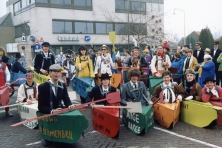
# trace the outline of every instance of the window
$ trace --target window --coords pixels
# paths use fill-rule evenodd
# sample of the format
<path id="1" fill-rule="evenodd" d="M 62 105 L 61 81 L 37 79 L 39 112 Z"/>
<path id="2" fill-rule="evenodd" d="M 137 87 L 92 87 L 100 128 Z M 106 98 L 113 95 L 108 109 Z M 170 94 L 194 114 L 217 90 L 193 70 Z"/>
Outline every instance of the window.
<path id="1" fill-rule="evenodd" d="M 75 22 L 75 33 L 79 33 L 80 34 L 85 33 L 89 33 L 90 34 L 94 33 L 93 28 L 93 23 L 89 22 Z"/>
<path id="2" fill-rule="evenodd" d="M 21 4 L 22 8 L 25 8 L 28 4 L 29 6 L 29 0 L 21 0 Z"/>
<path id="3" fill-rule="evenodd" d="M 30 35 L 30 28 L 29 23 L 24 23 L 26 24 L 20 24 L 22 25 L 15 26 L 15 36 L 16 38 L 21 37 L 22 37 L 22 35 L 24 32 L 26 36 L 29 35 Z"/>
<path id="4" fill-rule="evenodd" d="M 109 23 L 95 23 L 96 27 L 96 34 L 108 34 L 108 32 L 113 31 L 113 24 Z"/>
<path id="5" fill-rule="evenodd" d="M 74 8 L 78 9 L 91 10 L 92 10 L 92 0 L 74 0 Z"/>
<path id="6" fill-rule="evenodd" d="M 20 1 L 14 4 L 14 12 L 16 12 L 20 10 L 21 9 L 20 6 Z"/>
<path id="7" fill-rule="evenodd" d="M 36 2 L 43 3 L 48 3 L 48 0 L 36 0 Z"/>
<path id="8" fill-rule="evenodd" d="M 35 3 L 35 0 L 31 0 L 30 3 L 31 4 Z"/>
<path id="9" fill-rule="evenodd" d="M 125 0 L 116 0 L 115 2 L 115 6 L 116 12 L 128 12 L 128 2 Z"/>
<path id="10" fill-rule="evenodd" d="M 126 27 L 129 25 L 125 24 L 121 23 L 122 24 L 118 23 L 116 24 L 115 25 L 115 30 L 117 35 L 127 35 L 129 30 L 129 27 Z"/>
<path id="11" fill-rule="evenodd" d="M 51 3 L 54 4 L 63 4 L 63 0 L 52 0 Z"/>
<path id="12" fill-rule="evenodd" d="M 147 35 L 147 28 L 145 24 L 130 24 L 130 34 L 135 35 Z"/>
<path id="13" fill-rule="evenodd" d="M 52 21 L 53 34 L 54 33 L 72 33 L 72 22 L 70 21 Z"/>
<path id="14" fill-rule="evenodd" d="M 145 14 L 146 12 L 146 3 L 144 2 L 133 1 L 121 0 L 115 0 L 115 11 L 117 12 L 124 13 L 128 13 L 128 7 L 129 9 L 129 13 L 138 13 Z M 128 5 L 130 2 L 130 8 Z"/>
<path id="15" fill-rule="evenodd" d="M 64 4 L 68 4 L 71 5 L 71 0 L 64 0 Z"/>

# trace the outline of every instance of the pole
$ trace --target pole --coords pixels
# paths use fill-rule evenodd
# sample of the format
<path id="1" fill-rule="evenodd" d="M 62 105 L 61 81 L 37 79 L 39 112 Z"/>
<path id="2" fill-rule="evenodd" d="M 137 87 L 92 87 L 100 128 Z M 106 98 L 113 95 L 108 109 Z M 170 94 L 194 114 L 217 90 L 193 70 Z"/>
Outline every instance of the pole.
<path id="1" fill-rule="evenodd" d="M 129 25 L 129 14 L 130 4 L 130 0 L 128 0 L 128 27 L 127 25 L 128 29 L 128 50 L 131 51 L 129 45 L 129 28 L 130 30 Z"/>
<path id="2" fill-rule="evenodd" d="M 183 12 L 184 14 L 184 45 L 186 45 L 186 41 L 185 32 L 185 11 L 181 9 L 176 8 L 174 9 L 174 13 L 175 15 L 175 10 L 178 10 Z"/>

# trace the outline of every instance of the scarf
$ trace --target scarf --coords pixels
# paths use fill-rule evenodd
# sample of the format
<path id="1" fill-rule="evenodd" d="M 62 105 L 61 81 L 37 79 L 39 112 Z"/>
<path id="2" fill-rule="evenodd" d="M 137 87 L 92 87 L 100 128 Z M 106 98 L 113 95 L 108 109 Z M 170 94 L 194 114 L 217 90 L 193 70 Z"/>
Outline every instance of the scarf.
<path id="1" fill-rule="evenodd" d="M 188 81 L 186 79 L 185 82 L 187 84 L 182 84 L 184 85 L 184 89 L 189 95 L 191 90 L 195 90 L 196 88 L 196 80 L 195 79 L 190 82 L 186 82 Z"/>
<path id="2" fill-rule="evenodd" d="M 162 59 L 164 59 L 164 51 L 163 53 L 159 53 L 158 51 L 157 56 L 161 56 Z"/>
<path id="3" fill-rule="evenodd" d="M 200 79 L 202 76 L 202 72 L 203 70 L 201 66 L 198 70 L 199 74 Z M 208 62 L 213 61 L 211 60 L 204 62 L 200 65 L 203 66 Z"/>

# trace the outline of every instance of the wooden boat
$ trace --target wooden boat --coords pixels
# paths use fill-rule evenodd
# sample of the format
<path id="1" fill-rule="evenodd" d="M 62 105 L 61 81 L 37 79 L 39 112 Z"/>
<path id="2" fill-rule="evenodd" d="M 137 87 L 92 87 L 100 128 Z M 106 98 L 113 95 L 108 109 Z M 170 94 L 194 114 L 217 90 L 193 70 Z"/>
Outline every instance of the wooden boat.
<path id="1" fill-rule="evenodd" d="M 7 86 L 1 86 L 0 89 L 0 105 L 4 106 L 8 105 L 9 101 L 9 90 Z"/>
<path id="2" fill-rule="evenodd" d="M 70 144 L 74 143 L 79 139 L 83 132 L 88 126 L 88 122 L 86 118 L 77 110 L 73 110 L 75 111 L 64 113 L 38 120 L 39 130 L 41 138 L 45 139 L 46 140 L 57 142 L 70 143 Z M 36 112 L 37 116 L 41 116 L 44 115 L 39 112 Z"/>
<path id="3" fill-rule="evenodd" d="M 34 104 L 26 105 L 18 104 L 18 113 L 20 117 L 21 121 L 28 119 L 34 118 L 38 116 L 36 116 L 36 111 L 38 111 L 38 103 L 36 103 Z M 29 128 L 33 129 L 37 127 L 38 123 L 38 121 L 36 120 L 32 121 L 31 121 L 24 124 L 23 125 Z"/>
<path id="4" fill-rule="evenodd" d="M 154 118 L 162 127 L 167 128 L 173 128 L 178 121 L 179 119 L 180 107 L 180 103 L 178 99 L 176 102 L 172 103 L 156 103 L 154 106 Z"/>
<path id="5" fill-rule="evenodd" d="M 92 110 L 93 124 L 93 128 L 98 131 L 107 136 L 113 138 L 118 138 L 119 134 L 120 126 L 120 117 L 119 119 L 120 112 L 118 108 L 93 108 Z M 111 104 L 113 105 L 108 105 L 111 106 L 118 106 L 118 104 Z"/>
<path id="6" fill-rule="evenodd" d="M 133 133 L 138 134 L 143 134 L 147 133 L 152 129 L 154 125 L 153 112 L 153 108 L 150 104 L 149 106 L 142 106 L 142 113 L 133 113 L 128 111 L 128 109 L 123 109 L 122 119 L 124 126 L 133 132 Z"/>
<path id="7" fill-rule="evenodd" d="M 200 102 L 192 100 L 188 100 L 190 101 L 183 101 L 181 107 L 181 112 L 180 119 L 185 122 L 192 125 L 199 127 L 212 127 L 216 125 L 217 122 L 219 124 L 217 125 L 222 125 L 222 119 L 221 121 L 222 115 L 221 116 L 222 107 L 213 106 L 212 104 L 208 103 Z"/>
<path id="8" fill-rule="evenodd" d="M 163 82 L 163 79 L 162 78 L 152 77 L 154 76 L 149 76 L 149 90 L 150 94 L 153 94 L 154 90 L 155 90 L 156 86 Z"/>

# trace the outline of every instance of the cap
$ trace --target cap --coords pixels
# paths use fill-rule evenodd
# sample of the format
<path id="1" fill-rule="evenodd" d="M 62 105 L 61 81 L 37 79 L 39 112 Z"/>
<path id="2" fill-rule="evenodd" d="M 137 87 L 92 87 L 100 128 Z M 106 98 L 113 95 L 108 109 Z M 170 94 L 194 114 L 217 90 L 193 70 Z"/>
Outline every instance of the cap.
<path id="1" fill-rule="evenodd" d="M 49 42 L 44 42 L 43 41 L 42 46 L 49 47 L 50 46 Z"/>
<path id="2" fill-rule="evenodd" d="M 50 66 L 49 69 L 50 71 L 54 70 L 58 70 L 56 71 L 60 70 L 61 72 L 62 68 L 61 66 L 57 64 L 54 64 Z"/>

